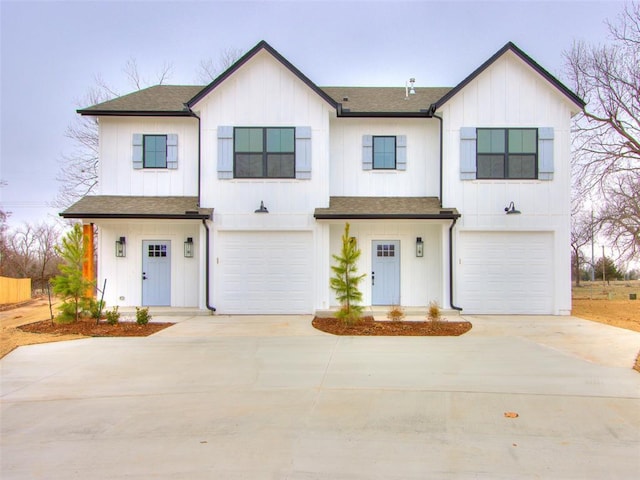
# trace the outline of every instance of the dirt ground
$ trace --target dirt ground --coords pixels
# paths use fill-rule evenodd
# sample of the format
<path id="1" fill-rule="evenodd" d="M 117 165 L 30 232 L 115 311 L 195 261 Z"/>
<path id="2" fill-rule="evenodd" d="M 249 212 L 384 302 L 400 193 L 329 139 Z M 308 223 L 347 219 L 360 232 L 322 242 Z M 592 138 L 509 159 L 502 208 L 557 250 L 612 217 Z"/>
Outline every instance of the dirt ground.
<path id="1" fill-rule="evenodd" d="M 579 287 L 573 286 L 572 293 L 573 301 L 572 315 L 582 318 L 634 331 L 640 332 L 640 280 L 633 281 L 617 281 L 608 283 L 598 282 L 582 282 Z M 630 294 L 635 294 L 637 299 L 630 301 Z"/>
<path id="2" fill-rule="evenodd" d="M 0 359 L 19 346 L 84 338 L 88 336 L 147 336 L 174 324 L 154 322 L 141 326 L 133 321 L 121 321 L 118 325 L 112 326 L 102 322 L 98 325 L 93 319 L 82 320 L 72 324 L 64 325 L 52 324 L 48 299 L 40 298 L 17 305 L 8 305 L 0 306 Z M 56 308 L 55 303 L 52 308 L 55 316 Z"/>

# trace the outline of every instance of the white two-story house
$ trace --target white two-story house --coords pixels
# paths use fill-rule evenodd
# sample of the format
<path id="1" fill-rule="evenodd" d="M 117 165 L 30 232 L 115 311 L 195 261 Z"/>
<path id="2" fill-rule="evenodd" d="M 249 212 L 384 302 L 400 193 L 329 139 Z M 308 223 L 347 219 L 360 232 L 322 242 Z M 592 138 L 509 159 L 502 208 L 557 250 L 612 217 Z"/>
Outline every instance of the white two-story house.
<path id="1" fill-rule="evenodd" d="M 319 87 L 267 43 L 262 41 L 208 86 L 156 86 L 78 111 L 98 118 L 100 129 L 99 192 L 78 201 L 60 215 L 97 226 L 97 282 L 101 287 L 107 279 L 106 305 L 188 307 L 228 314 L 309 314 L 338 307 L 329 285 L 334 254 L 338 253 L 346 221 L 362 252 L 358 271 L 368 274 L 362 286 L 364 306 L 400 305 L 411 309 L 424 308 L 433 300 L 442 306 L 477 314 L 569 314 L 571 309 L 569 236 L 570 210 L 570 120 L 585 103 L 512 43 L 507 44 L 454 88 Z"/>

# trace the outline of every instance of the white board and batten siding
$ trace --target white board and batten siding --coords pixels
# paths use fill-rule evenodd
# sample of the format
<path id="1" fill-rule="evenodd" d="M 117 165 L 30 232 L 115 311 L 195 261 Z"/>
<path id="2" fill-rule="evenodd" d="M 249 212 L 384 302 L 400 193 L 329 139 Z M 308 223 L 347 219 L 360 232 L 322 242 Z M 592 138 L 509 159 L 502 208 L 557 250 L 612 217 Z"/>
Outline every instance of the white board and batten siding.
<path id="1" fill-rule="evenodd" d="M 307 314 L 313 312 L 313 232 L 246 232 L 220 232 L 218 236 L 217 263 L 217 311 L 223 314 Z"/>
<path id="2" fill-rule="evenodd" d="M 554 314 L 554 253 L 552 232 L 473 232 L 467 231 L 460 234 L 457 291 L 458 303 L 468 314 Z"/>

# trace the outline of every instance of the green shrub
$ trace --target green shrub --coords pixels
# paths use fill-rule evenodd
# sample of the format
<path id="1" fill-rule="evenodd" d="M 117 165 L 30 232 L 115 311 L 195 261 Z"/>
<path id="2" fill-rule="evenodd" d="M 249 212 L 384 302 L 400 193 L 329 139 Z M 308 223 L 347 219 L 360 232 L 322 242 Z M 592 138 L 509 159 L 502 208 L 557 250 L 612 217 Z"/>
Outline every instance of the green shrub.
<path id="1" fill-rule="evenodd" d="M 92 298 L 89 300 L 88 311 L 91 317 L 92 318 L 98 321 L 100 320 L 101 313 L 104 311 L 105 303 L 103 300 L 96 300 Z"/>
<path id="2" fill-rule="evenodd" d="M 147 307 L 144 308 L 136 307 L 136 321 L 138 325 L 146 325 L 152 317 L 149 313 L 149 308 Z"/>
<path id="3" fill-rule="evenodd" d="M 116 306 L 111 310 L 109 310 L 105 311 L 105 315 L 107 323 L 110 325 L 114 325 L 118 324 L 120 318 L 120 314 L 118 310 L 118 306 Z"/>

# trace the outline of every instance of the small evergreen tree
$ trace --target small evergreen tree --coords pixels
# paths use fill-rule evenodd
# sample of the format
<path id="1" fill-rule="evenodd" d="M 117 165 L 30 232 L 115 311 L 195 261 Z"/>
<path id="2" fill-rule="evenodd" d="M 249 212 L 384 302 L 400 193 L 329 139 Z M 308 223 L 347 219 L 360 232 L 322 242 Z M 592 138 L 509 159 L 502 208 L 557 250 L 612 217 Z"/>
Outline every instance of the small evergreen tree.
<path id="1" fill-rule="evenodd" d="M 59 268 L 61 273 L 52 279 L 53 291 L 64 299 L 60 307 L 59 321 L 65 322 L 77 321 L 82 311 L 88 308 L 90 299 L 85 293 L 94 283 L 83 278 L 83 264 L 87 247 L 80 224 L 75 224 L 73 228 L 63 239 L 61 245 L 56 246 L 56 250 L 63 262 Z"/>
<path id="2" fill-rule="evenodd" d="M 347 323 L 352 323 L 357 322 L 360 318 L 362 313 L 363 307 L 356 304 L 362 300 L 362 294 L 359 290 L 358 285 L 367 274 L 357 275 L 357 261 L 360 256 L 361 252 L 357 245 L 356 239 L 349 236 L 350 225 L 346 222 L 344 233 L 342 237 L 342 247 L 340 255 L 333 255 L 336 265 L 331 267 L 335 275 L 330 280 L 330 287 L 336 294 L 336 298 L 340 302 L 341 308 L 337 314 L 338 318 Z"/>

